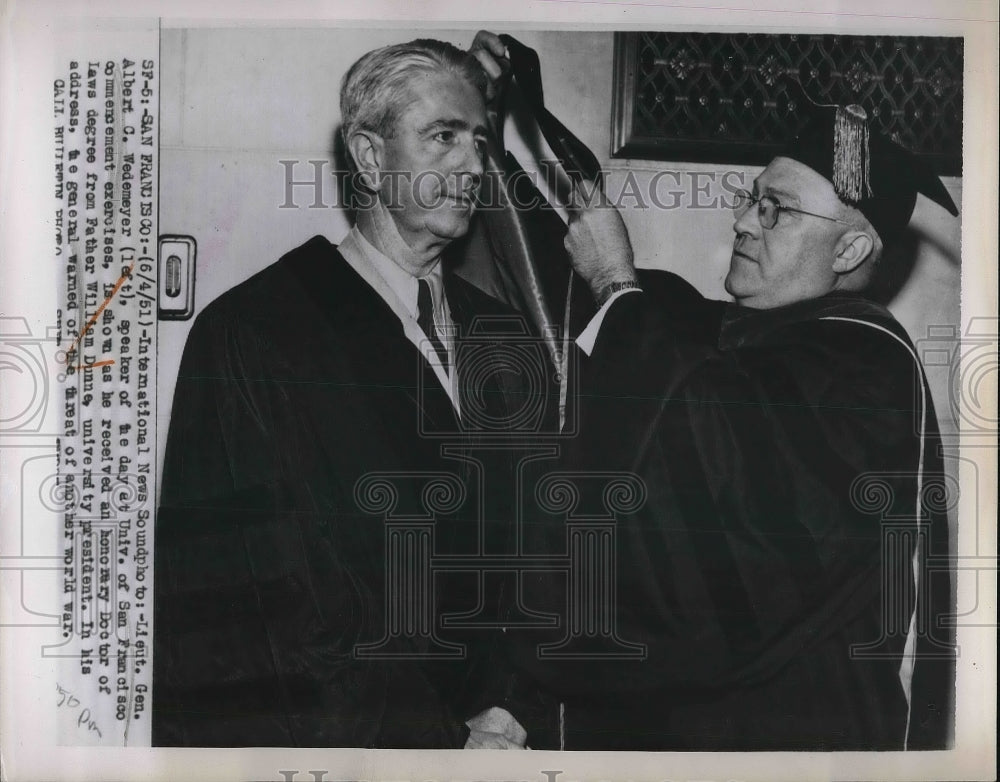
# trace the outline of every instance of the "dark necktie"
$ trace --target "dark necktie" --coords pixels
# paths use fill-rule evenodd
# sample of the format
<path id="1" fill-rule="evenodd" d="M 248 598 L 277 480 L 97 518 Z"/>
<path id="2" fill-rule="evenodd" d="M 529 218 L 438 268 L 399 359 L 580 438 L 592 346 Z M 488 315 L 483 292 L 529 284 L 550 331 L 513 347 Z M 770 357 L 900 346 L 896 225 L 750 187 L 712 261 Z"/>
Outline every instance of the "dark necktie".
<path id="1" fill-rule="evenodd" d="M 433 313 L 434 312 L 430 285 L 426 279 L 418 279 L 418 323 L 438 354 L 442 365 L 447 369 L 449 365 L 447 350 L 439 338 L 434 324 Z"/>

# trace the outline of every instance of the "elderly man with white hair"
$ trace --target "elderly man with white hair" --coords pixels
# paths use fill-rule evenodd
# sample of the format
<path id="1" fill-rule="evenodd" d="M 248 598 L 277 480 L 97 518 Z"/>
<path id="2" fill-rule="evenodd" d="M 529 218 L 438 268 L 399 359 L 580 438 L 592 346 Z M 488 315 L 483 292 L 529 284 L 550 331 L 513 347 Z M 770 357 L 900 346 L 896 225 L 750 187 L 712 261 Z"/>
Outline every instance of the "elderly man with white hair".
<path id="1" fill-rule="evenodd" d="M 582 198 L 565 239 L 576 269 L 588 282 L 601 311 L 577 343 L 589 356 L 582 368 L 580 432 L 570 445 L 563 467 L 572 474 L 630 472 L 642 480 L 643 507 L 616 518 L 614 602 L 600 607 L 616 637 L 645 649 L 643 660 L 537 654 L 541 633 L 524 634 L 518 661 L 564 702 L 563 746 L 570 749 L 696 750 L 893 750 L 946 747 L 953 727 L 953 644 L 947 625 L 951 604 L 941 445 L 927 384 L 910 339 L 889 311 L 864 296 L 883 251 L 899 243 L 920 193 L 957 215 L 952 198 L 926 164 L 889 139 L 869 131 L 860 107 L 818 111 L 809 126 L 755 178 L 751 192 L 736 192 L 733 252 L 725 283 L 734 303 L 707 301 L 676 275 L 636 270 L 624 222 L 604 197 Z M 534 609 L 565 613 L 570 585 L 539 575 L 526 601 Z M 547 548 L 564 547 L 561 521 L 550 524 Z"/>
<path id="2" fill-rule="evenodd" d="M 517 376 L 489 369 L 490 337 L 476 336 L 476 365 L 466 381 L 463 346 L 476 316 L 509 316 L 511 310 L 443 268 L 442 250 L 468 231 L 484 169 L 487 79 L 476 59 L 448 43 L 418 40 L 368 52 L 345 75 L 341 95 L 343 135 L 356 185 L 357 222 L 338 247 L 317 236 L 212 302 L 197 318 L 187 343 L 175 393 L 156 530 L 153 742 L 158 745 L 240 746 L 251 745 L 448 748 L 524 746 L 525 731 L 500 705 L 510 688 L 492 663 L 488 634 L 483 657 L 473 641 L 457 660 L 436 660 L 442 645 L 453 655 L 468 638 L 437 639 L 442 610 L 471 610 L 480 598 L 474 574 L 439 584 L 439 605 L 409 606 L 425 636 L 401 635 L 387 614 L 405 608 L 392 603 L 386 526 L 356 494 L 360 479 L 372 475 L 395 475 L 394 511 L 419 518 L 429 514 L 423 480 L 441 480 L 465 505 L 434 509 L 438 553 L 475 551 L 478 469 L 513 472 L 513 451 L 476 461 L 443 454 L 441 431 L 458 450 L 479 421 L 504 421 L 524 402 Z M 491 519 L 510 519 L 509 507 L 490 507 Z M 404 590 L 402 600 L 430 599 Z"/>

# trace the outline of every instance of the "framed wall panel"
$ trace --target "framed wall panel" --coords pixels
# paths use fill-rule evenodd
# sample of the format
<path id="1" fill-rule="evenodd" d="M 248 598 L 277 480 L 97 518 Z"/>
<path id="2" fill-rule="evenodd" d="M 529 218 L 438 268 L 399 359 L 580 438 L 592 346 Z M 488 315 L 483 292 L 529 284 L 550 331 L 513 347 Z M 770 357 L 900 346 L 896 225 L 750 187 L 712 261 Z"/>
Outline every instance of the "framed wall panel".
<path id="1" fill-rule="evenodd" d="M 860 104 L 867 110 L 873 125 L 916 153 L 927 158 L 939 175 L 961 175 L 963 39 L 955 37 L 908 37 L 832 35 L 629 32 L 615 35 L 615 83 L 612 157 L 762 165 L 803 125 L 812 104 Z"/>

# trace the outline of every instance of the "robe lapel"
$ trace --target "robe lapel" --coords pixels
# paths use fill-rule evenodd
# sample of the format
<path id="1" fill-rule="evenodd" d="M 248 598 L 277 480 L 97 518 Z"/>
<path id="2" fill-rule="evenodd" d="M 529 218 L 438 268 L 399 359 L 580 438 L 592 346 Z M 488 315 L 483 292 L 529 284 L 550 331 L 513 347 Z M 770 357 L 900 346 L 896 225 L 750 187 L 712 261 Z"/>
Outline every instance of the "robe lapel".
<path id="1" fill-rule="evenodd" d="M 427 427 L 434 431 L 458 430 L 458 421 L 447 394 L 438 382 L 431 366 L 407 337 L 395 312 L 350 266 L 336 248 L 318 236 L 312 253 L 304 253 L 295 259 L 291 267 L 305 294 L 311 298 L 332 326 L 340 332 L 351 335 L 345 346 L 360 382 L 390 385 L 405 390 L 418 412 L 418 421 L 406 421 L 404 425 Z"/>

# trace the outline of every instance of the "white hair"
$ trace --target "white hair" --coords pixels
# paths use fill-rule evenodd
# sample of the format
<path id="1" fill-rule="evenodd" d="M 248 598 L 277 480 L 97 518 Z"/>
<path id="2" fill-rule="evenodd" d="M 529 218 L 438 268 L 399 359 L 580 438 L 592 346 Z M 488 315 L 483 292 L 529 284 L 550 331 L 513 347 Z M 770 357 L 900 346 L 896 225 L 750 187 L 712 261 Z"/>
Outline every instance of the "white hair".
<path id="1" fill-rule="evenodd" d="M 342 83 L 340 100 L 343 138 L 346 145 L 357 131 L 368 130 L 388 138 L 395 134 L 399 117 L 410 101 L 409 81 L 415 73 L 450 73 L 465 80 L 485 96 L 488 77 L 474 57 L 451 44 L 431 39 L 418 39 L 411 42 L 383 47 L 363 55 L 346 73 Z"/>

